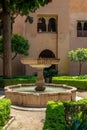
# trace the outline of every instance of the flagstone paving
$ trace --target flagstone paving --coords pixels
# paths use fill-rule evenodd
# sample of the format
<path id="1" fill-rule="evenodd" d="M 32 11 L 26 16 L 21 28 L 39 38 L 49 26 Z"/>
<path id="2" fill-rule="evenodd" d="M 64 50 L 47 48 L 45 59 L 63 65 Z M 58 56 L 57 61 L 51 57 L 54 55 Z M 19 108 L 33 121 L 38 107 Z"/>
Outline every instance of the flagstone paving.
<path id="1" fill-rule="evenodd" d="M 13 109 L 12 108 L 11 113 L 14 117 L 15 115 L 15 119 L 12 123 L 7 130 L 42 130 L 43 128 L 43 124 L 45 117 L 45 111 L 41 112 L 37 111 L 24 111 Z"/>

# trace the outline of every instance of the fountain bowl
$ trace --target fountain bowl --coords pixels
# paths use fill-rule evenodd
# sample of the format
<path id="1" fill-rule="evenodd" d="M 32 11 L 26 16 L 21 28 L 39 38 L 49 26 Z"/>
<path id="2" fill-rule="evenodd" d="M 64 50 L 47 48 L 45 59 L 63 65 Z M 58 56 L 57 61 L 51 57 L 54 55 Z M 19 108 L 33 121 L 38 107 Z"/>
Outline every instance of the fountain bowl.
<path id="1" fill-rule="evenodd" d="M 52 100 L 57 101 L 72 101 L 76 100 L 76 91 L 77 89 L 71 86 L 66 85 L 50 84 L 44 84 L 50 88 L 50 87 L 54 88 L 52 89 L 61 87 L 65 89 L 66 89 L 66 90 L 62 92 L 62 91 L 59 92 L 55 91 L 49 92 L 51 91 L 46 92 L 40 91 L 42 92 L 27 92 L 15 91 L 13 90 L 17 88 L 18 89 L 25 87 L 29 88 L 29 87 L 33 86 L 34 88 L 35 84 L 19 84 L 17 85 L 12 85 L 5 87 L 5 95 L 7 99 L 8 97 L 11 101 L 13 105 L 15 105 L 27 107 L 36 107 L 40 108 L 42 107 L 46 107 L 48 101 Z"/>

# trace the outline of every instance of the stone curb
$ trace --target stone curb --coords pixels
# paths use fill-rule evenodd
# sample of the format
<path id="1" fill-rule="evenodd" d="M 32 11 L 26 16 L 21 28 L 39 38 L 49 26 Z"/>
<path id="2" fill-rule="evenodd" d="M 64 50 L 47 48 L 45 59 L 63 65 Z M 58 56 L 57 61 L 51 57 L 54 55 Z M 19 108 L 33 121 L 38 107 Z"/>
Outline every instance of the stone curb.
<path id="1" fill-rule="evenodd" d="M 24 107 L 13 105 L 11 105 L 11 108 L 23 111 L 42 111 L 40 112 L 45 111 L 46 111 L 46 108 L 36 108 Z"/>
<path id="2" fill-rule="evenodd" d="M 15 117 L 13 116 L 11 116 L 9 121 L 7 123 L 3 128 L 3 130 L 7 130 L 7 129 L 10 125 L 15 119 Z"/>

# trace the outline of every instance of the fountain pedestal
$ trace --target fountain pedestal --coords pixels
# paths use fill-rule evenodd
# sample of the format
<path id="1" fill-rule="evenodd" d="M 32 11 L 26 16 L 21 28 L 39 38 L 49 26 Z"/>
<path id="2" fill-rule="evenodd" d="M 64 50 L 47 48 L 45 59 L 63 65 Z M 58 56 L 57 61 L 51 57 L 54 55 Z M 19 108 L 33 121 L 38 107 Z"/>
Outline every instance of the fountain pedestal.
<path id="1" fill-rule="evenodd" d="M 37 70 L 38 74 L 37 72 L 37 78 L 35 90 L 38 91 L 44 91 L 45 89 L 44 84 L 45 86 L 45 83 L 43 73 L 43 68 L 38 68 L 38 72 Z"/>
<path id="2" fill-rule="evenodd" d="M 20 61 L 24 64 L 27 64 L 34 68 L 35 68 L 39 71 L 36 72 L 38 73 L 37 77 L 36 86 L 35 90 L 38 91 L 44 91 L 45 90 L 44 83 L 45 85 L 43 74 L 43 69 L 46 68 L 50 67 L 52 64 L 58 64 L 59 60 L 60 59 L 48 58 L 43 58 L 35 59 L 25 58 Z"/>

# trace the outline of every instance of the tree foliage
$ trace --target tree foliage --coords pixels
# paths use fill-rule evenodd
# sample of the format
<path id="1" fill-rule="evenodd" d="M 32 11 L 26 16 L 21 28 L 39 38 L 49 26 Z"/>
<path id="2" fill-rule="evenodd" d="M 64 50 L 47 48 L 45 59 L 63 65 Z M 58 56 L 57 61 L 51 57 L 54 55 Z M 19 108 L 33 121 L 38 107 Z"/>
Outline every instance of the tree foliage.
<path id="1" fill-rule="evenodd" d="M 78 48 L 77 50 L 73 50 L 69 51 L 68 55 L 70 60 L 71 61 L 75 62 L 79 62 L 79 76 L 81 74 L 82 66 L 83 63 L 87 61 L 87 49 L 83 48 Z"/>
<path id="2" fill-rule="evenodd" d="M 14 54 L 15 55 L 11 58 L 13 59 L 18 55 L 16 54 L 21 54 L 27 56 L 28 55 L 29 45 L 28 40 L 27 40 L 23 37 L 21 35 L 13 34 L 11 37 L 11 47 L 12 51 Z M 3 49 L 2 42 L 3 44 L 3 39 L 4 38 L 0 37 L 0 52 L 1 58 L 3 53 Z"/>
<path id="3" fill-rule="evenodd" d="M 10 13 L 10 14 L 13 18 L 13 15 L 15 19 L 15 16 L 20 14 L 21 15 L 29 16 L 30 11 L 31 12 L 35 12 L 40 6 L 44 6 L 44 5 L 48 4 L 49 0 L 1 0 L 0 3 L 0 13 L 4 13 L 2 12 L 5 11 L 9 13 Z"/>
<path id="4" fill-rule="evenodd" d="M 3 25 L 3 74 L 5 78 L 10 78 L 12 77 L 12 73 L 11 58 L 11 38 L 10 40 L 11 36 L 11 23 L 14 22 L 15 18 L 19 15 L 23 15 L 21 16 L 25 15 L 26 16 L 26 20 L 30 20 L 30 15 L 29 17 L 30 12 L 35 12 L 40 6 L 44 6 L 44 5 L 48 4 L 49 0 L 0 0 L 0 20 L 2 21 Z"/>

